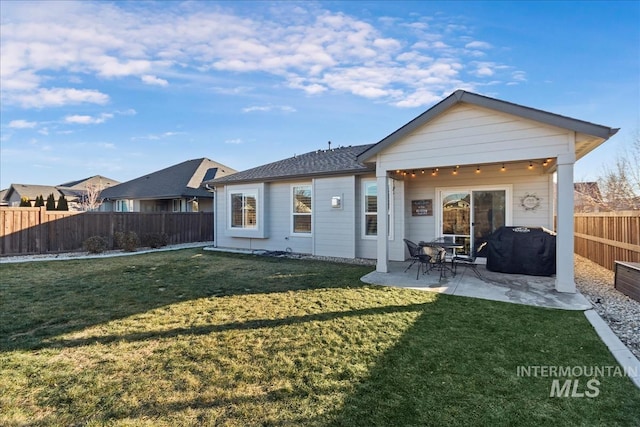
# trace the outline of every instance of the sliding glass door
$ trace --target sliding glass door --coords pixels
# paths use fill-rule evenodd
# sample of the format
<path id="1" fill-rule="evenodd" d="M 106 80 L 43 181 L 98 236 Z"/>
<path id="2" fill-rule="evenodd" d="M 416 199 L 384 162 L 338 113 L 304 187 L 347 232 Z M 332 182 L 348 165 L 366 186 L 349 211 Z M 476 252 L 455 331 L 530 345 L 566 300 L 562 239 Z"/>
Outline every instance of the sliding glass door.
<path id="1" fill-rule="evenodd" d="M 468 189 L 444 189 L 439 191 L 440 201 L 440 228 L 439 233 L 441 237 L 464 246 L 463 250 L 458 250 L 459 253 L 469 254 L 472 248 L 478 247 L 498 228 L 505 225 L 507 220 L 509 190 L 505 188 L 470 188 Z"/>

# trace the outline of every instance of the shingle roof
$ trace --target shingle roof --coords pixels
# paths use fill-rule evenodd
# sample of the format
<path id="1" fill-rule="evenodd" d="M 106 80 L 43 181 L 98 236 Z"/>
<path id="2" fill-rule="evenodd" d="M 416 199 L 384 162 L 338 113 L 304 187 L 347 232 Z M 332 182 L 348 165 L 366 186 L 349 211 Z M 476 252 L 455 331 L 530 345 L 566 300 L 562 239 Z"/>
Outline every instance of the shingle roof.
<path id="1" fill-rule="evenodd" d="M 356 156 L 373 145 L 372 144 L 343 147 L 326 150 L 318 150 L 260 166 L 207 182 L 212 185 L 247 182 L 269 181 L 305 177 L 328 175 L 337 175 L 347 173 L 354 174 L 370 172 L 375 168 L 360 163 L 356 160 Z"/>
<path id="2" fill-rule="evenodd" d="M 50 194 L 54 194 L 54 197 L 57 199 L 61 194 L 58 189 L 54 186 L 39 185 L 23 184 L 11 184 L 5 195 L 6 199 L 10 198 L 13 192 L 17 193 L 21 198 L 26 197 L 32 200 L 41 195 L 45 198 Z"/>
<path id="3" fill-rule="evenodd" d="M 93 184 L 100 185 L 104 187 L 110 187 L 120 183 L 119 181 L 99 175 L 94 176 L 60 184 L 58 187 L 76 188 L 85 189 L 87 184 Z"/>
<path id="4" fill-rule="evenodd" d="M 215 176 L 236 172 L 235 170 L 226 166 L 206 158 L 200 158 L 183 162 L 155 172 L 134 179 L 106 189 L 101 192 L 101 197 L 105 199 L 156 199 L 190 197 L 212 197 L 211 193 L 201 187 L 202 182 L 206 176 L 213 175 L 216 168 Z"/>
<path id="5" fill-rule="evenodd" d="M 411 121 L 384 138 L 365 152 L 361 153 L 358 157 L 358 161 L 372 161 L 374 155 L 406 136 L 421 126 L 427 123 L 458 103 L 466 103 L 518 116 L 550 125 L 601 138 L 605 140 L 614 135 L 619 129 L 612 128 L 564 116 L 477 94 L 462 90 L 458 90 L 453 93 Z"/>

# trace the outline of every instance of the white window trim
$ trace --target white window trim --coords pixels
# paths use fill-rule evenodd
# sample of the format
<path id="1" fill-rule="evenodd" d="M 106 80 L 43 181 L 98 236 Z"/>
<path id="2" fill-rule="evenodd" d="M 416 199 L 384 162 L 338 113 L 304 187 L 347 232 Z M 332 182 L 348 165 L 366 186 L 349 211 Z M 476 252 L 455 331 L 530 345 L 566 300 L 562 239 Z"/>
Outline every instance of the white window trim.
<path id="1" fill-rule="evenodd" d="M 366 240 L 377 240 L 377 235 L 366 235 L 366 219 L 367 213 L 365 212 L 366 206 L 366 184 L 377 184 L 377 179 L 363 179 L 361 182 L 361 194 L 362 192 L 361 201 L 362 201 L 361 206 L 361 239 Z M 388 184 L 388 206 L 389 204 L 388 213 L 388 240 L 393 241 L 394 239 L 394 211 L 393 207 L 395 204 L 393 183 Z M 377 217 L 377 210 L 375 214 Z"/>
<path id="2" fill-rule="evenodd" d="M 225 210 L 225 235 L 229 237 L 248 238 L 253 238 L 262 239 L 267 238 L 266 215 L 264 211 L 266 207 L 265 198 L 265 192 L 267 187 L 265 183 L 254 183 L 256 184 L 225 186 L 224 190 Z M 231 195 L 240 193 L 256 197 L 256 208 L 257 212 L 256 219 L 256 228 L 243 228 L 231 227 L 232 222 L 231 201 Z"/>
<path id="3" fill-rule="evenodd" d="M 255 198 L 256 202 L 256 211 L 258 210 L 258 193 L 257 189 L 253 190 L 235 190 L 229 191 L 228 196 L 228 228 L 231 230 L 254 230 L 259 229 L 259 223 L 260 221 L 258 213 L 256 212 L 256 223 L 248 228 L 244 223 L 242 227 L 232 227 L 233 222 L 232 220 L 233 216 L 232 201 L 232 197 L 235 195 L 242 194 L 243 199 L 247 197 L 251 197 Z"/>
<path id="4" fill-rule="evenodd" d="M 367 179 L 362 181 L 361 187 L 362 189 L 362 194 L 361 201 L 362 199 L 361 220 L 362 223 L 361 228 L 361 238 L 367 240 L 376 240 L 378 235 L 370 235 L 366 234 L 366 226 L 367 222 L 366 220 L 368 215 L 375 215 L 377 218 L 377 207 L 375 213 L 366 213 L 367 203 L 367 196 L 366 189 L 368 184 L 377 184 L 377 181 L 374 179 Z M 376 198 L 377 196 L 377 187 L 376 189 Z"/>
<path id="5" fill-rule="evenodd" d="M 297 183 L 290 185 L 290 202 L 289 206 L 290 224 L 290 235 L 298 237 L 313 237 L 313 208 L 314 204 L 313 202 L 314 198 L 313 183 Z M 294 210 L 295 197 L 294 196 L 294 187 L 308 187 L 311 193 L 311 212 L 307 214 L 305 213 L 295 213 Z M 295 232 L 294 229 L 294 216 L 309 216 L 311 220 L 311 232 L 307 233 Z"/>
<path id="6" fill-rule="evenodd" d="M 442 226 L 442 194 L 445 192 L 456 192 L 467 191 L 471 193 L 473 191 L 496 191 L 505 190 L 505 226 L 511 226 L 513 223 L 513 184 L 500 184 L 498 185 L 468 186 L 458 186 L 436 187 L 435 191 L 436 197 L 434 209 L 435 221 L 435 225 L 434 236 L 439 237 Z"/>

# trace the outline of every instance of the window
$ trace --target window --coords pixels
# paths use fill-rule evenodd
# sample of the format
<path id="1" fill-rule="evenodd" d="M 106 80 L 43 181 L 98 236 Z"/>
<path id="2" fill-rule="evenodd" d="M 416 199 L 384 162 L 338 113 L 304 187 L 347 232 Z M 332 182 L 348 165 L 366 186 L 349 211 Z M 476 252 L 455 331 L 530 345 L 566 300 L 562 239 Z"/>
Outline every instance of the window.
<path id="1" fill-rule="evenodd" d="M 364 193 L 364 236 L 377 236 L 377 183 L 372 181 L 370 182 L 365 181 L 363 195 Z"/>
<path id="2" fill-rule="evenodd" d="M 297 234 L 311 234 L 312 230 L 312 196 L 311 185 L 297 185 L 292 187 L 292 233 Z"/>
<path id="3" fill-rule="evenodd" d="M 172 211 L 175 212 L 181 212 L 182 210 L 182 203 L 181 205 L 182 200 L 180 199 L 173 199 L 172 202 Z"/>
<path id="4" fill-rule="evenodd" d="M 226 214 L 226 230 L 225 234 L 230 237 L 241 238 L 252 238 L 263 239 L 268 237 L 268 232 L 264 209 L 265 192 L 268 188 L 268 185 L 264 183 L 257 183 L 249 185 L 237 185 L 225 187 L 224 192 L 226 200 L 225 208 Z M 284 205 L 285 210 L 289 209 Z"/>
<path id="5" fill-rule="evenodd" d="M 133 200 L 116 200 L 116 212 L 129 212 L 133 211 Z"/>
<path id="6" fill-rule="evenodd" d="M 242 229 L 255 229 L 257 226 L 257 195 L 252 193 L 239 192 L 230 194 L 231 210 L 231 228 Z"/>
<path id="7" fill-rule="evenodd" d="M 362 204 L 363 218 L 363 238 L 374 238 L 378 235 L 377 208 L 377 181 L 372 180 L 363 181 L 363 200 Z M 394 186 L 391 182 L 388 189 L 388 195 L 387 199 L 388 205 L 388 225 L 389 223 L 388 236 L 389 240 L 393 240 L 393 210 L 391 207 L 393 203 L 394 193 Z"/>

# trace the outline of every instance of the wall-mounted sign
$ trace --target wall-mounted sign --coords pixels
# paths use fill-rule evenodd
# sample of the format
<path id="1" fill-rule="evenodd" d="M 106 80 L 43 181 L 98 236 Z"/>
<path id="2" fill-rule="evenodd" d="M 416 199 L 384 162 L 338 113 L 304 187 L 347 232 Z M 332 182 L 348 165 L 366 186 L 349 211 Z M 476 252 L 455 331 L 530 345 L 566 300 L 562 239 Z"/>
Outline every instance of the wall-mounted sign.
<path id="1" fill-rule="evenodd" d="M 432 199 L 424 199 L 422 200 L 412 200 L 411 204 L 412 216 L 433 216 L 433 203 Z"/>
<path id="2" fill-rule="evenodd" d="M 537 210 L 540 206 L 541 199 L 535 194 L 526 193 L 520 200 L 521 204 L 525 211 L 533 211 Z"/>

